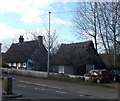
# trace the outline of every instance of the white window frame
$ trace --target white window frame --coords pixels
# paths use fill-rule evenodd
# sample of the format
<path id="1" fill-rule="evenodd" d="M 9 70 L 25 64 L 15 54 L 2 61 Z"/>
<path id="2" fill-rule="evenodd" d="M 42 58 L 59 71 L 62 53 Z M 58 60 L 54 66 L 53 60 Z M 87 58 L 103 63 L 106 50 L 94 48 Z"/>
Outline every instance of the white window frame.
<path id="1" fill-rule="evenodd" d="M 64 66 L 59 66 L 58 71 L 58 73 L 64 73 Z"/>

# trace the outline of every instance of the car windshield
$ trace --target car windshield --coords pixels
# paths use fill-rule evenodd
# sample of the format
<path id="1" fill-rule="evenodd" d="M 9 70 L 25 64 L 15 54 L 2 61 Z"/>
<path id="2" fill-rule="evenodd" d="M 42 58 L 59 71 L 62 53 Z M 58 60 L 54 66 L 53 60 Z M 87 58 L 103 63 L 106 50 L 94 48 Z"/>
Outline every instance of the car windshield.
<path id="1" fill-rule="evenodd" d="M 91 74 L 98 73 L 98 70 L 92 70 L 87 73 Z"/>

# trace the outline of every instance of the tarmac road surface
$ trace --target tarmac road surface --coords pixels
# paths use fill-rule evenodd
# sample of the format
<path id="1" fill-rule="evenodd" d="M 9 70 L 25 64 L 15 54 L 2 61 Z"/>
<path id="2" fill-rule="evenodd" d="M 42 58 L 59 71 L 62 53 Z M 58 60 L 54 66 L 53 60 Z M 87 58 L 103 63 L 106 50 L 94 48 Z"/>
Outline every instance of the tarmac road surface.
<path id="1" fill-rule="evenodd" d="M 19 99 L 51 99 L 92 99 L 94 101 L 93 99 L 118 99 L 118 90 L 116 89 L 102 87 L 96 86 L 91 86 L 78 84 L 62 82 L 49 80 L 44 79 L 27 77 L 23 77 L 19 76 L 11 75 L 14 78 L 13 81 L 13 91 L 16 93 L 20 93 L 24 96 L 16 99 Z M 6 76 L 10 76 L 10 75 L 6 75 Z"/>

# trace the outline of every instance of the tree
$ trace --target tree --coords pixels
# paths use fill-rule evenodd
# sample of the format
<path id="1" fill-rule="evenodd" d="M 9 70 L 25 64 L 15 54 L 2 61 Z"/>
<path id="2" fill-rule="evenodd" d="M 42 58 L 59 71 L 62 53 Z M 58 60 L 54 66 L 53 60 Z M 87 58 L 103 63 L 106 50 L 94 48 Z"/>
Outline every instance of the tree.
<path id="1" fill-rule="evenodd" d="M 96 7 L 96 3 L 86 2 L 82 2 L 84 3 L 79 2 L 79 6 L 78 7 L 75 15 L 73 19 L 74 25 L 78 34 L 83 37 L 87 37 L 85 36 L 87 35 L 93 38 L 94 38 L 95 45 L 96 51 L 97 49 L 97 33 L 98 35 L 97 30 L 97 26 L 98 28 L 97 23 L 97 16 Z"/>
<path id="2" fill-rule="evenodd" d="M 78 6 L 77 11 L 74 18 L 73 19 L 77 32 L 80 35 L 84 36 L 88 35 L 93 37 L 95 42 L 95 46 L 98 51 L 99 47 L 103 50 L 102 52 L 106 53 L 108 57 L 108 60 L 110 64 L 111 64 L 114 60 L 113 65 L 116 66 L 116 61 L 117 47 L 117 43 L 119 43 L 119 38 L 118 38 L 120 35 L 119 30 L 120 30 L 119 26 L 120 28 L 120 1 L 118 2 L 101 2 L 103 3 L 97 2 L 89 2 L 79 3 L 79 8 Z M 112 51 L 111 52 L 111 47 L 114 50 Z M 114 57 L 113 61 L 112 58 L 112 57 Z M 86 34 L 83 33 L 85 32 Z"/>
<path id="3" fill-rule="evenodd" d="M 51 28 L 50 39 L 50 53 L 53 54 L 57 52 L 60 45 L 58 41 L 58 37 L 60 32 L 58 32 L 60 31 L 54 28 Z M 44 37 L 44 42 L 47 49 L 48 49 L 48 47 L 49 41 L 48 43 L 49 39 L 49 34 L 48 36 L 49 32 L 47 28 L 45 31 L 45 33 L 41 33 Z"/>
<path id="4" fill-rule="evenodd" d="M 98 19 L 99 31 L 102 41 L 103 45 L 108 56 L 109 63 L 112 63 L 112 61 L 113 61 L 114 68 L 115 66 L 116 68 L 116 62 L 117 48 L 118 36 L 120 36 L 120 33 L 118 33 L 119 28 L 120 12 L 119 14 L 120 10 L 120 2 L 111 2 L 107 3 L 98 3 L 98 7 L 99 7 L 97 11 L 98 16 L 97 19 Z M 111 52 L 111 47 L 114 50 L 112 51 Z M 112 58 L 110 57 L 114 57 L 113 60 L 112 60 L 111 60 Z"/>
<path id="5" fill-rule="evenodd" d="M 55 28 L 51 28 L 50 39 L 50 53 L 52 54 L 56 53 L 60 45 L 58 41 L 58 36 L 60 32 L 56 29 Z M 48 30 L 46 27 L 44 32 L 32 31 L 34 32 L 27 32 L 26 35 L 27 40 L 28 39 L 37 40 L 37 39 L 39 35 L 43 36 L 43 42 L 47 50 L 48 50 L 48 43 L 49 45 L 48 40 L 48 36 L 49 38 L 48 33 L 49 35 Z M 28 34 L 29 34 L 29 35 L 28 36 Z"/>

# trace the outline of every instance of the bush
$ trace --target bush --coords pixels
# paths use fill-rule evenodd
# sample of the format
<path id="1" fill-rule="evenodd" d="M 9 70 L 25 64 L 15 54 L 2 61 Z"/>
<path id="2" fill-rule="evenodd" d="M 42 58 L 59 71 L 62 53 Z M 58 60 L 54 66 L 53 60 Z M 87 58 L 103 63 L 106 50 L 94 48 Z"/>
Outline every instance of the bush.
<path id="1" fill-rule="evenodd" d="M 71 78 L 67 75 L 63 74 L 58 74 L 56 75 L 51 75 L 50 74 L 49 79 L 62 81 L 70 81 Z"/>
<path id="2" fill-rule="evenodd" d="M 95 82 L 95 80 L 91 77 L 90 79 L 86 80 L 85 81 L 86 84 L 91 84 Z"/>
<path id="3" fill-rule="evenodd" d="M 55 75 L 50 75 L 48 79 L 62 81 L 64 81 L 76 83 L 84 82 L 84 77 L 78 77 L 72 78 L 67 75 L 63 74 L 59 74 Z"/>

